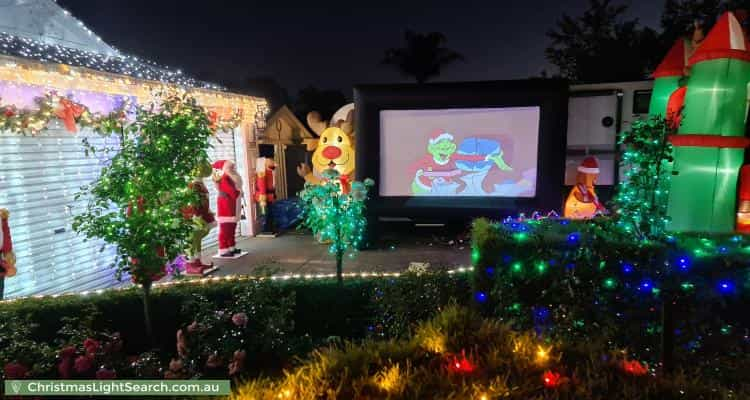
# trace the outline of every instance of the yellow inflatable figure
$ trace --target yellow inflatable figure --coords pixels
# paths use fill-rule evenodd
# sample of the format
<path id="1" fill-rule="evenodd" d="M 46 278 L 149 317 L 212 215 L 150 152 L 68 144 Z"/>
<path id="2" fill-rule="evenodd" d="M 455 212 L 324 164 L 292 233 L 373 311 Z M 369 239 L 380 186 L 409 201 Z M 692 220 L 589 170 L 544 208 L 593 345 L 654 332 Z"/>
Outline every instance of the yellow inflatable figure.
<path id="1" fill-rule="evenodd" d="M 308 125 L 319 135 L 319 139 L 307 141 L 308 150 L 314 150 L 312 157 L 312 170 L 307 164 L 300 164 L 297 168 L 298 173 L 307 183 L 318 184 L 323 180 L 323 172 L 328 169 L 335 169 L 341 177 L 342 189 L 346 194 L 350 189 L 350 182 L 354 179 L 355 157 L 353 123 L 353 110 L 349 110 L 345 119 L 341 119 L 330 125 L 321 119 L 320 113 L 310 112 L 307 117 Z"/>
<path id="2" fill-rule="evenodd" d="M 566 200 L 564 210 L 564 217 L 572 219 L 589 219 L 599 214 L 606 213 L 606 210 L 599 201 L 594 189 L 595 184 L 599 174 L 598 161 L 595 157 L 590 156 L 584 159 L 578 169 L 576 177 L 576 184 L 572 189 Z"/>

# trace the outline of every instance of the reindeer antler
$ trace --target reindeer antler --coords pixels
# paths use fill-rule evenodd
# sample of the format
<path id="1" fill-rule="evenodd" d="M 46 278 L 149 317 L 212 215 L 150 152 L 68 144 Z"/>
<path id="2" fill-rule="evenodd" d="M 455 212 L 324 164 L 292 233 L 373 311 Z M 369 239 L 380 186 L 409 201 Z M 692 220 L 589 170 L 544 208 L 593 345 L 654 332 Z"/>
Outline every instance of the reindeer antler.
<path id="1" fill-rule="evenodd" d="M 335 122 L 335 126 L 343 130 L 346 134 L 351 135 L 354 130 L 354 110 L 350 110 L 347 115 L 345 120 L 340 120 Z"/>
<path id="2" fill-rule="evenodd" d="M 313 131 L 319 135 L 322 135 L 323 132 L 328 126 L 327 122 L 322 120 L 321 115 L 316 111 L 312 111 L 307 114 L 307 122 L 310 127 Z"/>

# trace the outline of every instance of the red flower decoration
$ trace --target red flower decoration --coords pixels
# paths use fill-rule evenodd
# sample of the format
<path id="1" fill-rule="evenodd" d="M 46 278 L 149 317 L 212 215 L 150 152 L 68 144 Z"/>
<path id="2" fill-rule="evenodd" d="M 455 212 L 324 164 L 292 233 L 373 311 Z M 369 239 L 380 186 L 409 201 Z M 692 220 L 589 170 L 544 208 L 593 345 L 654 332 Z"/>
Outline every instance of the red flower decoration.
<path id="1" fill-rule="evenodd" d="M 75 359 L 74 365 L 74 369 L 78 374 L 82 374 L 92 369 L 93 367 L 94 357 L 87 355 L 83 355 Z"/>
<path id="2" fill-rule="evenodd" d="M 71 346 L 67 346 L 63 348 L 62 348 L 59 354 L 61 358 L 65 359 L 74 357 L 76 353 L 76 351 L 75 347 Z M 84 341 L 84 345 L 85 347 L 85 343 Z"/>
<path id="3" fill-rule="evenodd" d="M 543 373 L 542 378 L 545 387 L 550 388 L 555 388 L 560 386 L 566 379 L 559 374 L 561 373 L 556 373 L 548 370 Z"/>
<path id="4" fill-rule="evenodd" d="M 642 376 L 648 374 L 648 367 L 646 363 L 642 363 L 636 360 L 627 361 L 629 360 L 623 360 L 621 363 L 621 367 L 623 371 L 630 375 L 635 376 Z"/>
<path id="5" fill-rule="evenodd" d="M 114 379 L 118 376 L 116 376 L 116 372 L 112 369 L 107 369 L 103 367 L 97 371 L 95 375 L 97 380 L 98 379 Z"/>
<path id="6" fill-rule="evenodd" d="M 100 342 L 96 340 L 91 338 L 86 338 L 83 343 L 83 346 L 87 355 L 94 355 L 100 348 Z"/>
<path id="7" fill-rule="evenodd" d="M 4 111 L 4 113 L 5 117 L 9 118 L 14 116 L 15 115 L 15 111 L 10 107 L 6 107 Z"/>
<path id="8" fill-rule="evenodd" d="M 58 365 L 58 372 L 61 378 L 65 379 L 69 379 L 72 375 L 73 361 L 71 357 L 66 357 L 62 359 Z"/>
<path id="9" fill-rule="evenodd" d="M 7 379 L 21 379 L 26 377 L 29 371 L 28 368 L 21 364 L 16 362 L 12 362 L 5 365 L 4 370 L 5 375 Z"/>
<path id="10" fill-rule="evenodd" d="M 454 373 L 469 374 L 476 370 L 477 366 L 469 359 L 465 356 L 465 352 L 466 351 L 462 350 L 461 357 L 455 356 L 449 357 L 448 364 L 447 366 L 449 371 Z"/>

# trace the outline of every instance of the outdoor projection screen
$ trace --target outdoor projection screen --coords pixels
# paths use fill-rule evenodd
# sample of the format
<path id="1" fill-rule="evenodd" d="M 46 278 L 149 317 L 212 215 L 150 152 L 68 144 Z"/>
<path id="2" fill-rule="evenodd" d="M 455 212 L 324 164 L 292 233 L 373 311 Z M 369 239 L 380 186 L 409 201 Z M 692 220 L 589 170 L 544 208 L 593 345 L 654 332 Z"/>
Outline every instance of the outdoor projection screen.
<path id="1" fill-rule="evenodd" d="M 380 110 L 380 176 L 379 195 L 383 197 L 411 196 L 444 197 L 473 196 L 480 197 L 532 198 L 537 194 L 537 165 L 540 119 L 540 107 L 536 106 L 521 107 L 426 109 L 418 110 Z"/>

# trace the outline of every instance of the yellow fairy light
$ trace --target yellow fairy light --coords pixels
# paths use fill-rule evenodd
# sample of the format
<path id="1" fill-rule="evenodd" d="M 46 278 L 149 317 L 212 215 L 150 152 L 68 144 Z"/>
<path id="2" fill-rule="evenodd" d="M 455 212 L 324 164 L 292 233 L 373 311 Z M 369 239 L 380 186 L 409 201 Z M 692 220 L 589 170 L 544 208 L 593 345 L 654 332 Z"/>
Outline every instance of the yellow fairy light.
<path id="1" fill-rule="evenodd" d="M 551 347 L 547 348 L 542 347 L 544 346 L 539 345 L 538 347 L 537 345 L 536 358 L 536 362 L 540 364 L 546 363 L 549 359 L 550 355 Z"/>
<path id="2" fill-rule="evenodd" d="M 396 392 L 401 387 L 402 381 L 402 376 L 399 364 L 396 364 L 391 367 L 384 370 L 375 375 L 375 379 L 377 386 L 381 389 L 387 392 Z"/>

